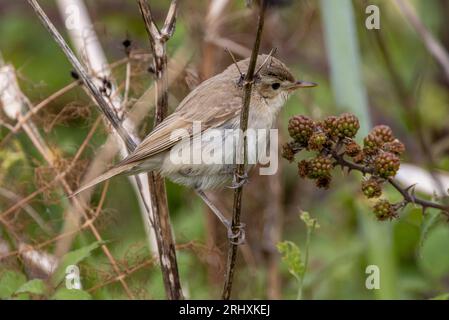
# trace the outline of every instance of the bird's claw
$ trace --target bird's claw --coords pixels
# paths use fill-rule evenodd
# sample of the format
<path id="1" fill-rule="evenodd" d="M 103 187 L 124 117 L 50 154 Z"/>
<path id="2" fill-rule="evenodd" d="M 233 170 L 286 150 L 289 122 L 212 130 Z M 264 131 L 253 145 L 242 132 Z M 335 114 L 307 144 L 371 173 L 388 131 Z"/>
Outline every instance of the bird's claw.
<path id="1" fill-rule="evenodd" d="M 230 224 L 227 228 L 227 234 L 228 238 L 233 245 L 240 245 L 244 243 L 245 241 L 246 236 L 245 231 L 245 223 L 241 223 L 233 228 Z M 236 229 L 236 232 L 234 232 L 234 229 Z"/>
<path id="2" fill-rule="evenodd" d="M 235 189 L 239 188 L 249 182 L 249 178 L 247 173 L 246 172 L 242 175 L 240 175 L 237 173 L 234 174 L 233 179 L 231 186 L 229 186 L 227 187 L 231 189 Z M 240 181 L 237 180 L 240 179 Z"/>

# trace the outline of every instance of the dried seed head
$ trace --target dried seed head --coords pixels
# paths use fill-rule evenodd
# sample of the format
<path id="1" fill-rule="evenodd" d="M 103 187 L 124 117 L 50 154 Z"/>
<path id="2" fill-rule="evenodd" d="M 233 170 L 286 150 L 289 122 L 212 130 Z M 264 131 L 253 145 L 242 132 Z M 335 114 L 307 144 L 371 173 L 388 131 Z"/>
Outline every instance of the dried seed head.
<path id="1" fill-rule="evenodd" d="M 328 189 L 330 186 L 331 180 L 332 180 L 331 176 L 324 176 L 326 177 L 321 177 L 317 179 L 316 180 L 316 187 L 324 189 Z"/>
<path id="2" fill-rule="evenodd" d="M 301 178 L 306 178 L 308 175 L 310 170 L 309 166 L 309 162 L 307 160 L 303 160 L 299 162 L 298 163 L 298 173 Z"/>
<path id="3" fill-rule="evenodd" d="M 286 159 L 290 162 L 292 162 L 294 159 L 295 153 L 290 143 L 287 143 L 282 146 L 281 155 L 282 157 Z"/>
<path id="4" fill-rule="evenodd" d="M 353 157 L 354 157 L 361 153 L 361 148 L 354 140 L 350 140 L 345 146 L 345 152 L 348 156 Z"/>

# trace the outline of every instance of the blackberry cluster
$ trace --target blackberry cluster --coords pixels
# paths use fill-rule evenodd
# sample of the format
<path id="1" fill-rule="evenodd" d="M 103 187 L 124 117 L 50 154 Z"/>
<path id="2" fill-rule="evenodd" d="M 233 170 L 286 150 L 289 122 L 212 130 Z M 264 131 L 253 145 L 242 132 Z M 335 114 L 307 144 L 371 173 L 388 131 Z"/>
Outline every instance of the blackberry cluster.
<path id="1" fill-rule="evenodd" d="M 368 198 L 379 198 L 382 194 L 382 185 L 390 178 L 395 176 L 400 166 L 400 157 L 405 151 L 404 145 L 394 135 L 390 127 L 383 125 L 376 125 L 363 140 L 361 145 L 354 140 L 360 126 L 358 118 L 351 113 L 344 113 L 339 116 L 329 116 L 321 121 L 315 121 L 305 115 L 298 115 L 291 118 L 288 125 L 288 131 L 293 140 L 284 145 L 282 149 L 282 156 L 291 162 L 295 160 L 295 155 L 303 149 L 314 152 L 315 156 L 298 162 L 298 173 L 300 177 L 314 180 L 317 187 L 327 189 L 332 179 L 332 169 L 337 165 L 354 169 L 355 168 L 370 176 L 361 181 L 361 192 Z M 397 204 L 392 204 L 382 198 L 373 207 L 374 213 L 379 220 L 384 220 L 394 218 L 399 207 Z M 352 162 L 352 166 L 347 165 Z"/>

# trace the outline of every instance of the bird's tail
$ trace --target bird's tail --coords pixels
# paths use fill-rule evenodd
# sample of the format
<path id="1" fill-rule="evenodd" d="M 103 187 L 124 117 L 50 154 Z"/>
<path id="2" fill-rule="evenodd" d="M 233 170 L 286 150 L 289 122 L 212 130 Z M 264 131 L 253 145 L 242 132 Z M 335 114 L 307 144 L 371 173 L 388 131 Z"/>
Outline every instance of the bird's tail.
<path id="1" fill-rule="evenodd" d="M 130 164 L 120 165 L 112 168 L 106 172 L 90 181 L 81 187 L 79 189 L 69 196 L 70 197 L 76 196 L 78 194 L 106 180 L 115 176 L 126 172 L 132 169 L 137 164 L 133 163 L 128 163 Z"/>

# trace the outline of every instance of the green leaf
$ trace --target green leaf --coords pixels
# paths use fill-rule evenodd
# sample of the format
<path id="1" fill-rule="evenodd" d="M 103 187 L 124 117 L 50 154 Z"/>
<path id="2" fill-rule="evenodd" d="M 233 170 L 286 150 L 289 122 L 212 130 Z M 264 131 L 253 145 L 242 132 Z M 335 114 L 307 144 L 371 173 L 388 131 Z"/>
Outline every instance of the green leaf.
<path id="1" fill-rule="evenodd" d="M 441 294 L 430 299 L 431 300 L 449 300 L 449 293 L 443 293 L 445 294 Z"/>
<path id="2" fill-rule="evenodd" d="M 447 252 L 447 248 L 449 241 L 449 230 L 446 225 L 441 224 L 435 227 L 430 230 L 422 247 L 421 252 L 421 258 L 418 262 L 427 274 L 436 278 L 441 278 L 445 276 L 449 273 L 449 255 L 445 254 Z"/>
<path id="3" fill-rule="evenodd" d="M 0 299 L 3 299 L 10 298 L 15 291 L 23 285 L 26 281 L 26 276 L 21 273 L 14 271 L 9 270 L 1 273 L 0 274 Z"/>
<path id="4" fill-rule="evenodd" d="M 15 291 L 15 294 L 24 293 L 28 293 L 40 295 L 44 295 L 46 290 L 46 287 L 44 282 L 40 279 L 34 279 L 29 281 L 22 285 L 19 289 Z"/>
<path id="5" fill-rule="evenodd" d="M 83 290 L 73 289 L 61 288 L 50 298 L 53 300 L 91 300 L 92 296 L 87 292 Z"/>
<path id="6" fill-rule="evenodd" d="M 278 251 L 282 254 L 282 259 L 287 266 L 290 273 L 294 276 L 299 280 L 301 276 L 305 271 L 305 267 L 302 258 L 300 248 L 294 243 L 290 241 L 284 241 L 277 244 Z"/>
<path id="7" fill-rule="evenodd" d="M 68 253 L 62 258 L 61 262 L 58 267 L 54 274 L 52 279 L 54 284 L 57 285 L 64 279 L 66 272 L 66 268 L 71 265 L 75 265 L 77 264 L 89 256 L 93 250 L 97 249 L 102 243 L 98 242 L 94 242 L 94 243 L 76 250 L 72 251 Z"/>

